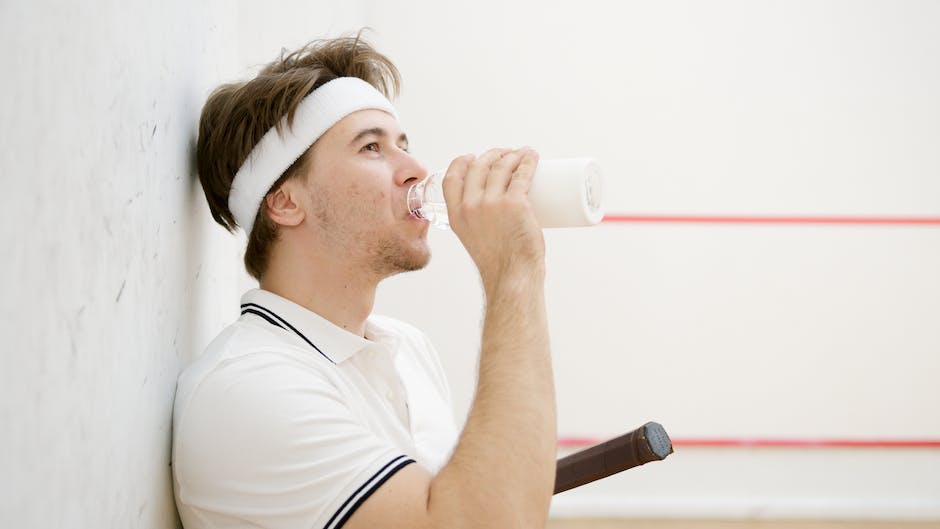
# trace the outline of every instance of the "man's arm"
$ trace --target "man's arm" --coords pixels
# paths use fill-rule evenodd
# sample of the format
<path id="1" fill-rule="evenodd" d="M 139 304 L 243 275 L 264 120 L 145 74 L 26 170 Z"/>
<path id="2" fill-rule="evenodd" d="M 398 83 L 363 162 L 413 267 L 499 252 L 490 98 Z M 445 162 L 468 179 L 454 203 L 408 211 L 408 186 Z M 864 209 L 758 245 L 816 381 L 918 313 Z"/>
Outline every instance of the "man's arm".
<path id="1" fill-rule="evenodd" d="M 534 151 L 491 150 L 478 158 L 471 156 L 460 157 L 450 165 L 444 184 L 451 227 L 467 249 L 480 271 L 486 298 L 478 388 L 466 425 L 450 460 L 435 477 L 415 464 L 404 468 L 378 489 L 352 516 L 346 526 L 352 529 L 395 528 L 544 528 L 555 479 L 556 436 L 556 415 L 544 296 L 544 245 L 542 234 L 528 204 L 527 193 L 539 158 Z"/>

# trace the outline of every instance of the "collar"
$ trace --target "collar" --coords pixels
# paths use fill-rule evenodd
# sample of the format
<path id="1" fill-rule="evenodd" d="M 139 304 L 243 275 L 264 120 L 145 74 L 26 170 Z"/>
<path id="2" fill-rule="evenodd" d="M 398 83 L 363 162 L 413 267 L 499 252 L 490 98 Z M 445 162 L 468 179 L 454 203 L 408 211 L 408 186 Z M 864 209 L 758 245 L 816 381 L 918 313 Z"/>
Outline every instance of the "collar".
<path id="1" fill-rule="evenodd" d="M 268 291 L 252 288 L 241 297 L 242 318 L 247 314 L 259 316 L 272 325 L 280 327 L 289 333 L 296 335 L 323 356 L 335 364 L 343 362 L 360 351 L 373 347 L 378 343 L 383 344 L 395 338 L 370 317 L 366 322 L 366 339 L 341 328 L 317 314 L 287 299 Z"/>

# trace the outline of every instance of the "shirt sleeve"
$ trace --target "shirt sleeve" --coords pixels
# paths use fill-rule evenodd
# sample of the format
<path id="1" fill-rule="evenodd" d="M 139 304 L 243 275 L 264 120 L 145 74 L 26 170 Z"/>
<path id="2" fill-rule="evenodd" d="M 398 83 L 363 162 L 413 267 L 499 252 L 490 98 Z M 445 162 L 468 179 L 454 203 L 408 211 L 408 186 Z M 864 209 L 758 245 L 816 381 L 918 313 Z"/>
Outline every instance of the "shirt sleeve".
<path id="1" fill-rule="evenodd" d="M 276 353 L 256 353 L 222 364 L 206 375 L 194 390 L 176 424 L 174 471 L 181 516 L 185 526 L 189 517 L 204 527 L 241 527 L 338 529 L 375 490 L 402 468 L 414 461 L 389 442 L 380 438 L 366 428 L 346 404 L 342 394 L 322 370 Z"/>

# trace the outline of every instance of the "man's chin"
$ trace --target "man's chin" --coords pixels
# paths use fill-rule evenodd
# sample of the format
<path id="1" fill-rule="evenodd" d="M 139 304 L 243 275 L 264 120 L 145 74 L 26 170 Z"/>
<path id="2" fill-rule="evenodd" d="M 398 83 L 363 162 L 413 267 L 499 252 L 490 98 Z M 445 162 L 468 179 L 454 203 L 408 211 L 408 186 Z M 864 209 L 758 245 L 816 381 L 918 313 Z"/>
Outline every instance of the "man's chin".
<path id="1" fill-rule="evenodd" d="M 429 263 L 431 256 L 429 249 L 425 247 L 422 252 L 418 253 L 411 258 L 401 264 L 401 271 L 404 272 L 416 271 L 425 268 Z"/>
<path id="2" fill-rule="evenodd" d="M 422 240 L 417 246 L 385 254 L 380 266 L 384 275 L 388 276 L 395 275 L 400 273 L 420 270 L 426 267 L 430 260 L 431 255 L 426 240 Z"/>

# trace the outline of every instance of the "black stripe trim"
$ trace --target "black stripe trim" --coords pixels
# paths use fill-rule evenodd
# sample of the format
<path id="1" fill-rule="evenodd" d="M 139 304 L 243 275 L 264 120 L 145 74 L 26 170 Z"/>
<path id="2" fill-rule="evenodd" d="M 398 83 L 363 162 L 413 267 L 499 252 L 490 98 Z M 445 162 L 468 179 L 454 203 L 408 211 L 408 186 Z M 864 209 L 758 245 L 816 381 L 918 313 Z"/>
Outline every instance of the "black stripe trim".
<path id="1" fill-rule="evenodd" d="M 284 330 L 284 327 L 276 321 L 264 313 L 260 311 L 250 308 L 244 308 L 241 313 L 243 315 L 247 313 L 254 314 L 263 318 L 271 324 L 276 326 Z"/>
<path id="2" fill-rule="evenodd" d="M 401 469 L 410 464 L 415 463 L 413 459 L 400 455 L 385 465 L 371 477 L 344 502 L 325 525 L 325 529 L 340 529 L 348 520 L 352 515 L 376 490 Z M 351 501 L 355 501 L 346 513 L 333 526 L 333 522 L 337 519 Z"/>
<path id="3" fill-rule="evenodd" d="M 284 325 L 296 334 L 312 347 L 326 359 L 335 364 L 336 363 L 321 350 L 310 340 L 298 330 L 283 318 L 278 315 L 269 309 L 260 305 L 252 303 L 241 304 L 242 311 L 250 310 L 249 307 L 253 307 L 261 310 L 265 312 L 270 316 L 274 318 Z"/>

